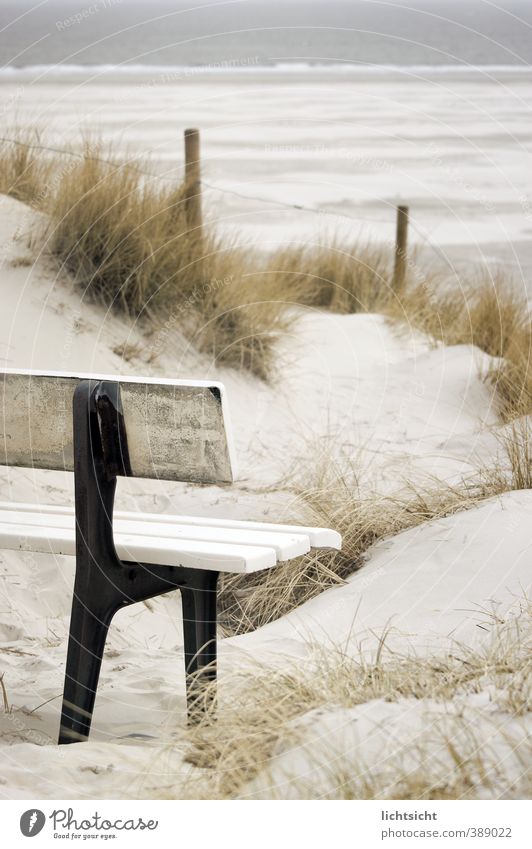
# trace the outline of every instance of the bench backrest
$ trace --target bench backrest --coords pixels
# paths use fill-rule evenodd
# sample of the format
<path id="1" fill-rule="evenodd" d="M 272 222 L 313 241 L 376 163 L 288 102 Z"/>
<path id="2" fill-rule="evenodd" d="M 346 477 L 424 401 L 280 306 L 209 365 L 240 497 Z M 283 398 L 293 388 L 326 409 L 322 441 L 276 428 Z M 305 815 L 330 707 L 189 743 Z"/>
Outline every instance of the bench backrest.
<path id="1" fill-rule="evenodd" d="M 0 374 L 0 465 L 74 471 L 73 448 L 72 404 L 75 387 L 82 380 L 119 382 L 132 476 L 136 477 L 204 483 L 230 483 L 233 479 L 233 459 L 224 386 L 218 382 L 158 379 L 87 374 L 48 373 L 38 371 L 1 369 Z"/>

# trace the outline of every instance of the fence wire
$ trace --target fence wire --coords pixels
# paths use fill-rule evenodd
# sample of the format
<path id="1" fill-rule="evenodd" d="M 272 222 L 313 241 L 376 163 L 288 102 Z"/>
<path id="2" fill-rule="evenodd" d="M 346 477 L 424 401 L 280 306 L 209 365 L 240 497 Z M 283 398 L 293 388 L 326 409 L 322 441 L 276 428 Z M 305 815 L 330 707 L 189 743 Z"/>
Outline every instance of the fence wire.
<path id="1" fill-rule="evenodd" d="M 237 190 L 225 188 L 209 183 L 202 179 L 201 184 L 212 191 L 234 196 L 244 200 L 273 205 L 283 208 L 307 212 L 320 216 L 326 216 L 362 224 L 372 224 L 387 225 L 386 220 L 364 216 L 355 216 L 345 213 L 340 213 L 325 209 L 318 209 L 303 204 L 295 203 L 243 193 Z M 88 156 L 84 153 L 72 150 L 23 141 L 19 139 L 0 136 L 0 143 L 11 144 L 31 150 L 37 150 L 63 156 L 70 156 L 83 160 L 95 161 L 117 169 L 134 163 L 139 174 L 156 180 L 176 183 L 175 177 L 160 175 L 139 167 L 134 159 L 122 161 L 112 160 L 95 156 Z M 432 243 L 427 236 L 421 233 L 410 217 L 409 222 L 425 245 L 435 251 L 441 260 L 442 257 L 442 249 Z"/>

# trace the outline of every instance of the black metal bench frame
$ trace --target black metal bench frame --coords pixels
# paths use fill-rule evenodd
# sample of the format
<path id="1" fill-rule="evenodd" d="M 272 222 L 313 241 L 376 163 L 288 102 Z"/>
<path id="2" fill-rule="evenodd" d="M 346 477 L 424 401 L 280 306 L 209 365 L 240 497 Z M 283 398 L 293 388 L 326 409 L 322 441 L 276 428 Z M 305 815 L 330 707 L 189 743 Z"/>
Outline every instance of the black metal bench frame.
<path id="1" fill-rule="evenodd" d="M 88 740 L 107 633 L 114 614 L 121 608 L 177 589 L 181 590 L 188 717 L 194 723 L 212 706 L 213 690 L 212 683 L 216 678 L 216 618 L 217 571 L 122 561 L 116 554 L 113 533 L 113 507 L 118 476 L 131 476 L 125 425 L 121 407 L 119 382 L 82 380 L 74 391 L 73 415 L 76 542 L 76 568 L 59 739 L 59 745 Z"/>

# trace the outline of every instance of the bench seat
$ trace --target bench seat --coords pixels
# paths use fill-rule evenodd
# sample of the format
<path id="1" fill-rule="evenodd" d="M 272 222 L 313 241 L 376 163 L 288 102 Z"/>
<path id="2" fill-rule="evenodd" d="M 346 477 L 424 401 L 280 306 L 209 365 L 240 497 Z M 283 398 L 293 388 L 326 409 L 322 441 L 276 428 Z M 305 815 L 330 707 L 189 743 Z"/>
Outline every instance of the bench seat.
<path id="1" fill-rule="evenodd" d="M 115 511 L 113 519 L 115 549 L 121 561 L 212 570 L 245 574 L 273 567 L 278 563 L 306 554 L 312 548 L 341 548 L 341 536 L 330 529 L 210 518 Z M 75 514 L 73 508 L 45 505 L 0 503 L 0 546 L 13 550 L 28 550 L 59 555 L 75 555 Z"/>

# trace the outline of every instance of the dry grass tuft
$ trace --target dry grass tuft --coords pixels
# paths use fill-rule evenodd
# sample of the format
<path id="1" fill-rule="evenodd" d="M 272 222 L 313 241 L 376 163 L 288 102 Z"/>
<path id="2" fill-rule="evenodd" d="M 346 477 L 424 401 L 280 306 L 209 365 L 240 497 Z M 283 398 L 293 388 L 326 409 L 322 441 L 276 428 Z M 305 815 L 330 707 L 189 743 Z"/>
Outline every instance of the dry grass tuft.
<path id="1" fill-rule="evenodd" d="M 368 244 L 346 245 L 333 238 L 322 243 L 298 244 L 278 251 L 265 262 L 250 252 L 240 251 L 220 242 L 207 230 L 201 239 L 187 228 L 183 188 L 147 177 L 133 164 L 105 162 L 111 156 L 97 143 L 86 142 L 81 160 L 52 157 L 37 148 L 40 135 L 35 131 L 19 131 L 12 142 L 0 143 L 0 191 L 49 212 L 48 246 L 79 284 L 107 305 L 135 316 L 146 315 L 160 323 L 163 315 L 176 312 L 200 348 L 219 363 L 244 369 L 265 380 L 273 376 L 275 343 L 291 326 L 286 304 L 298 304 L 341 313 L 380 312 L 420 329 L 448 345 L 472 344 L 500 360 L 486 375 L 497 390 L 503 416 L 507 421 L 532 411 L 532 328 L 527 300 L 499 275 L 482 277 L 462 285 L 446 285 L 434 276 L 421 284 L 410 279 L 398 293 L 391 288 L 392 252 L 386 247 Z"/>
<path id="2" fill-rule="evenodd" d="M 139 343 L 129 343 L 126 341 L 117 345 L 112 348 L 114 354 L 119 357 L 124 361 L 130 363 L 141 358 L 144 351 L 144 346 Z"/>
<path id="3" fill-rule="evenodd" d="M 382 495 L 369 491 L 359 484 L 357 470 L 347 456 L 335 461 L 333 451 L 324 451 L 312 485 L 303 485 L 291 475 L 281 485 L 294 496 L 293 515 L 278 520 L 335 528 L 342 536 L 342 551 L 316 551 L 285 564 L 280 564 L 274 569 L 243 576 L 223 575 L 220 584 L 219 610 L 222 629 L 226 635 L 246 633 L 279 618 L 332 586 L 342 584 L 345 579 L 364 564 L 369 548 L 380 540 L 430 521 L 473 508 L 483 501 L 510 491 L 532 489 L 532 424 L 524 419 L 512 423 L 497 436 L 502 449 L 502 457 L 489 468 L 479 468 L 458 484 L 452 486 L 436 479 L 430 480 L 424 487 L 404 484 L 400 495 Z"/>
<path id="4" fill-rule="evenodd" d="M 461 287 L 445 286 L 434 281 L 421 284 L 407 285 L 397 298 L 389 302 L 385 312 L 394 319 L 419 329 L 447 345 L 469 344 L 476 346 L 489 355 L 501 360 L 493 365 L 486 376 L 497 390 L 503 418 L 508 421 L 532 411 L 532 329 L 530 309 L 527 299 L 499 273 L 493 276 L 485 274 Z"/>
<path id="5" fill-rule="evenodd" d="M 10 266 L 13 268 L 21 268 L 28 267 L 32 266 L 33 262 L 33 258 L 29 255 L 21 255 L 14 258 L 10 261 Z"/>
<path id="6" fill-rule="evenodd" d="M 478 478 L 481 482 L 481 486 L 486 493 L 497 494 L 508 491 L 532 489 L 532 423 L 527 417 L 513 421 L 495 434 L 501 451 L 499 456 L 490 467 L 479 471 Z"/>
<path id="7" fill-rule="evenodd" d="M 223 244 L 206 227 L 200 236 L 187 228 L 183 186 L 175 187 L 147 178 L 132 164 L 106 164 L 101 149 L 88 145 L 83 160 L 64 173 L 49 204 L 51 221 L 48 236 L 48 246 L 74 277 L 77 283 L 108 306 L 136 316 L 145 316 L 159 324 L 170 315 L 172 323 L 193 338 L 201 351 L 208 353 L 218 364 L 249 370 L 261 379 L 269 379 L 273 371 L 273 349 L 278 336 L 288 328 L 288 319 L 283 316 L 283 302 L 271 286 L 265 287 L 253 272 L 253 258 L 245 252 Z"/>
<path id="8" fill-rule="evenodd" d="M 148 178 L 137 165 L 113 161 L 112 153 L 97 143 L 85 142 L 82 158 L 49 159 L 32 145 L 39 141 L 36 133 L 19 133 L 14 142 L 0 147 L 0 190 L 47 210 L 50 222 L 45 235 L 48 249 L 73 276 L 78 286 L 107 306 L 134 316 L 144 316 L 160 326 L 166 319 L 194 338 L 200 350 L 208 354 L 218 364 L 247 370 L 262 379 L 270 379 L 274 373 L 274 345 L 292 323 L 285 310 L 287 296 L 276 279 L 259 268 L 257 257 L 221 241 L 205 227 L 201 238 L 187 228 L 183 187 Z"/>
<path id="9" fill-rule="evenodd" d="M 279 292 L 284 292 L 286 299 L 296 303 L 341 313 L 373 312 L 379 311 L 391 296 L 390 281 L 391 256 L 385 247 L 370 244 L 344 245 L 333 239 L 329 243 L 296 245 L 281 250 L 271 257 L 267 270 Z"/>
<path id="10" fill-rule="evenodd" d="M 341 584 L 351 574 L 362 566 L 368 549 L 379 540 L 434 519 L 449 515 L 474 506 L 482 498 L 495 494 L 495 482 L 485 480 L 454 487 L 439 483 L 426 490 L 412 488 L 407 497 L 385 496 L 361 492 L 356 477 L 347 460 L 341 466 L 330 459 L 324 466 L 326 470 L 311 487 L 292 486 L 297 512 L 295 522 L 301 521 L 301 512 L 310 525 L 335 528 L 342 536 L 342 551 L 315 551 L 295 561 L 278 565 L 276 569 L 243 576 L 223 575 L 219 600 L 220 621 L 226 634 L 245 633 L 277 619 L 331 586 Z M 508 484 L 497 478 L 499 492 L 508 489 Z"/>
<path id="11" fill-rule="evenodd" d="M 210 260 L 210 279 L 195 304 L 195 327 L 194 338 L 199 349 L 205 352 L 218 364 L 246 370 L 263 380 L 269 380 L 276 374 L 275 348 L 278 341 L 291 327 L 293 318 L 286 309 L 286 299 L 283 292 L 279 291 L 274 280 L 258 271 L 256 257 L 250 252 L 220 245 Z"/>
<path id="12" fill-rule="evenodd" d="M 504 357 L 499 363 L 493 365 L 488 371 L 487 378 L 494 387 L 498 396 L 502 415 L 504 420 L 509 421 L 532 413 L 532 329 L 529 324 L 523 326 L 510 341 L 505 352 Z"/>
<path id="13" fill-rule="evenodd" d="M 13 132 L 13 141 L 6 141 L 0 142 L 0 193 L 9 195 L 25 203 L 39 207 L 46 185 L 54 166 L 53 160 L 44 156 L 41 151 L 36 150 L 33 146 L 39 143 L 39 135 L 37 131 L 20 131 Z"/>
<path id="14" fill-rule="evenodd" d="M 5 672 L 0 675 L 0 688 L 2 692 L 3 707 L 4 713 L 11 713 L 11 706 L 10 706 L 6 688 L 4 682 Z"/>
<path id="15" fill-rule="evenodd" d="M 239 681 L 226 682 L 224 686 L 232 695 L 219 706 L 216 722 L 209 717 L 197 728 L 191 731 L 189 761 L 204 770 L 194 790 L 197 798 L 230 798 L 244 792 L 247 784 L 261 771 L 268 770 L 274 753 L 302 745 L 297 722 L 313 711 L 323 712 L 365 704 L 377 699 L 392 701 L 407 699 L 449 703 L 461 696 L 488 691 L 500 711 L 522 718 L 531 708 L 531 673 L 529 655 L 532 644 L 532 606 L 524 599 L 518 612 L 503 622 L 494 614 L 486 614 L 492 633 L 484 648 L 476 650 L 457 644 L 444 657 L 400 657 L 394 652 L 386 654 L 385 640 L 374 660 L 355 659 L 343 650 L 336 651 L 315 649 L 310 660 L 287 671 L 266 670 L 253 676 L 252 685 Z M 353 765 L 347 771 L 330 759 L 339 798 L 457 798 L 491 788 L 489 782 L 493 776 L 484 759 L 486 740 L 474 740 L 474 728 L 467 729 L 474 745 L 457 750 L 452 736 L 442 740 L 452 767 L 444 772 L 445 781 L 433 782 L 433 773 L 427 768 L 435 754 L 434 739 L 425 739 L 418 756 L 420 767 L 425 766 L 425 770 L 402 772 L 400 763 L 394 764 L 395 774 L 379 775 L 379 769 L 362 770 L 356 776 Z"/>
<path id="16" fill-rule="evenodd" d="M 408 323 L 447 345 L 472 344 L 494 357 L 504 357 L 512 341 L 527 322 L 527 309 L 522 296 L 499 273 L 492 277 L 486 273 L 460 286 L 445 285 L 436 278 L 417 284 L 408 285 L 389 305 L 388 314 Z"/>
<path id="17" fill-rule="evenodd" d="M 511 472 L 511 484 L 513 490 L 523 490 L 532 489 L 532 437 L 531 424 L 528 419 L 522 419 L 512 423 L 510 430 L 505 432 L 499 437 L 506 454 Z"/>
<path id="18" fill-rule="evenodd" d="M 50 225 L 48 235 L 48 247 L 74 277 L 77 283 L 108 306 L 114 306 L 132 315 L 155 311 L 157 307 L 177 297 L 185 297 L 201 279 L 201 250 L 196 238 L 188 232 L 185 219 L 182 188 L 171 187 L 145 179 L 133 164 L 109 165 L 102 161 L 101 149 L 86 146 L 83 158 L 65 173 L 50 201 Z"/>
<path id="19" fill-rule="evenodd" d="M 450 344 L 460 344 L 468 340 L 492 357 L 506 357 L 513 341 L 522 334 L 530 320 L 526 302 L 517 290 L 503 278 L 500 273 L 492 277 L 482 277 L 472 287 L 466 298 L 461 322 L 457 321 L 454 328 L 455 340 L 451 338 Z"/>

